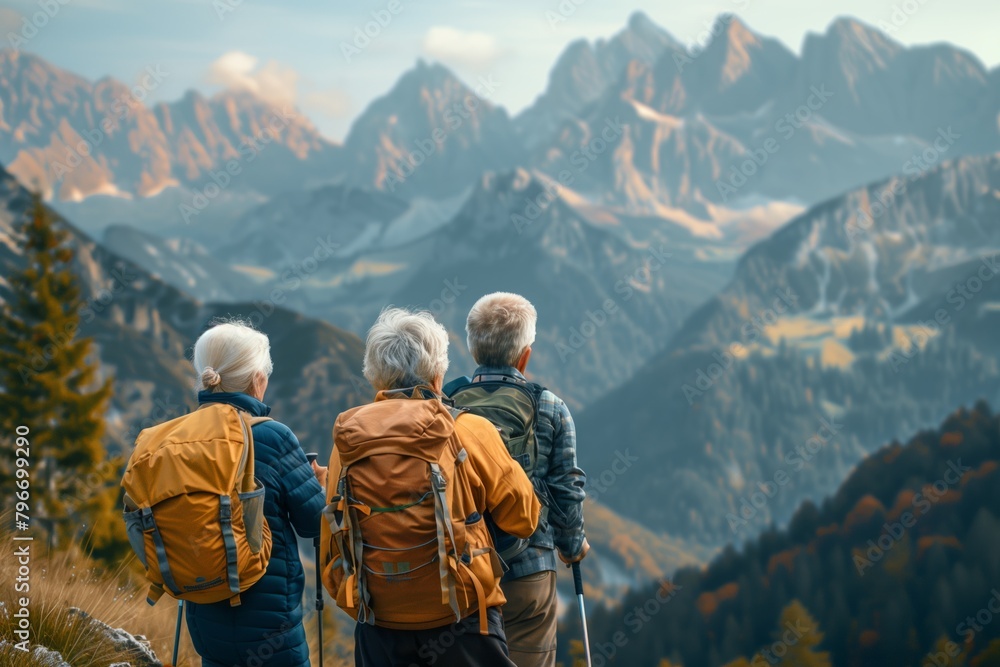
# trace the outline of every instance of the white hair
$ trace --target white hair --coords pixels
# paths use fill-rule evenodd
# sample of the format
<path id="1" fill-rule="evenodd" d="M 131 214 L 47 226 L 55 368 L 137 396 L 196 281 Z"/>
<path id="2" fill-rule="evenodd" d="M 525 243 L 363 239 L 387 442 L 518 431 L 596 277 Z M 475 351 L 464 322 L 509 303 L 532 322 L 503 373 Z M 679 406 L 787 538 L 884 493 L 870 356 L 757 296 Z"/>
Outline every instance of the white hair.
<path id="1" fill-rule="evenodd" d="M 383 310 L 367 334 L 363 372 L 365 377 L 376 390 L 396 389 L 420 385 L 430 385 L 436 380 L 443 377 L 448 367 L 448 336 L 445 327 L 436 321 L 431 313 L 424 311 L 412 311 L 400 308 L 388 308 Z"/>
<path id="2" fill-rule="evenodd" d="M 521 295 L 504 292 L 496 292 L 484 296 L 475 303 L 468 316 L 466 326 L 468 348 L 477 364 L 491 366 L 515 366 L 523 351 L 533 344 L 536 336 L 537 312 L 533 305 Z"/>
<path id="3" fill-rule="evenodd" d="M 194 345 L 193 362 L 198 378 L 195 388 L 215 392 L 245 392 L 250 389 L 258 373 L 268 378 L 273 370 L 268 337 L 239 319 L 216 324 L 203 333 Z"/>

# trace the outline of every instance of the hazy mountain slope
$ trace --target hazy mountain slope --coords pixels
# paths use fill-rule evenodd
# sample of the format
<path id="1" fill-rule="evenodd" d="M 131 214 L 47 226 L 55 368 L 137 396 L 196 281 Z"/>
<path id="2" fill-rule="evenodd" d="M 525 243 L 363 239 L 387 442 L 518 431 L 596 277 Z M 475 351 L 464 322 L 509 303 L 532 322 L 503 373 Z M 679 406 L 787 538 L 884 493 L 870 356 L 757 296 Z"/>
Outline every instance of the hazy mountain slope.
<path id="1" fill-rule="evenodd" d="M 76 265 L 86 303 L 81 313 L 83 334 L 95 337 L 103 371 L 114 376 L 114 396 L 109 417 L 109 438 L 120 446 L 127 446 L 140 428 L 183 413 L 193 405 L 193 371 L 188 360 L 190 347 L 208 322 L 219 316 L 241 316 L 251 320 L 270 336 L 275 367 L 266 401 L 274 408 L 273 416 L 292 425 L 306 448 L 329 452 L 332 423 L 340 411 L 369 398 L 360 391 L 361 342 L 357 337 L 327 324 L 278 308 L 268 308 L 263 304 L 203 305 L 90 240 L 66 222 L 76 253 Z M 0 264 L 10 268 L 21 262 L 11 231 L 30 203 L 27 192 L 5 171 L 0 171 Z"/>
<path id="2" fill-rule="evenodd" d="M 978 272 L 995 276 L 991 256 L 1000 248 L 1000 199 L 1000 157 L 960 158 L 912 180 L 896 179 L 847 194 L 810 210 L 749 251 L 740 262 L 732 282 L 687 320 L 669 346 L 634 377 L 581 416 L 578 427 L 584 463 L 599 470 L 604 464 L 601 442 L 626 442 L 640 461 L 626 484 L 615 485 L 602 497 L 611 507 L 672 534 L 715 543 L 741 539 L 770 520 L 785 521 L 801 499 L 829 493 L 863 454 L 880 442 L 927 425 L 946 413 L 950 405 L 998 395 L 1000 373 L 992 345 L 985 347 L 978 325 L 969 327 L 965 318 L 993 313 L 998 294 Z M 780 472 L 791 477 L 788 487 L 757 510 L 749 526 L 732 518 L 748 498 Z M 895 187 L 899 192 L 888 210 L 875 204 Z M 958 296 L 978 286 L 977 295 Z"/>
<path id="3" fill-rule="evenodd" d="M 344 142 L 344 179 L 346 183 L 383 191 L 394 195 L 411 197 L 418 194 L 433 197 L 444 197 L 458 193 L 473 183 L 483 171 L 509 167 L 517 162 L 522 150 L 514 137 L 514 128 L 505 110 L 493 101 L 498 84 L 483 76 L 469 88 L 441 64 L 428 64 L 420 59 L 414 68 L 403 74 L 391 90 L 371 103 L 354 122 Z"/>
<path id="4" fill-rule="evenodd" d="M 251 298 L 254 294 L 256 285 L 195 242 L 187 239 L 167 239 L 124 225 L 111 225 L 105 229 L 101 238 L 101 244 L 111 252 L 140 266 L 155 277 L 190 294 L 200 301 L 237 301 Z"/>
<path id="5" fill-rule="evenodd" d="M 668 50 L 678 50 L 684 48 L 672 36 L 654 23 L 643 12 L 635 12 L 630 16 L 627 26 L 608 40 L 599 39 L 592 43 L 583 39 L 575 41 L 567 46 L 551 70 L 546 89 L 533 103 L 515 118 L 515 126 L 526 147 L 530 149 L 546 144 L 564 121 L 574 119 L 587 105 L 600 97 L 622 74 L 632 61 L 650 65 Z"/>
<path id="6" fill-rule="evenodd" d="M 822 114 L 838 127 L 864 135 L 912 135 L 925 138 L 933 135 L 939 127 L 954 126 L 956 130 L 979 135 L 991 129 L 983 121 L 995 120 L 997 108 L 992 109 L 992 120 L 977 104 L 991 88 L 986 69 L 977 57 L 966 51 L 947 44 L 938 44 L 908 48 L 876 29 L 853 19 L 843 18 L 832 23 L 824 34 L 808 34 L 804 42 L 800 67 L 794 87 L 797 96 L 804 100 L 810 86 L 823 84 L 836 93 L 823 108 Z M 995 124 L 990 137 L 994 142 L 981 148 L 997 150 Z"/>
<path id="7" fill-rule="evenodd" d="M 430 234 L 396 246 L 374 240 L 355 254 L 346 252 L 332 264 L 337 273 L 303 290 L 311 313 L 363 333 L 386 304 L 407 305 L 430 309 L 454 332 L 452 375 L 471 371 L 464 343 L 464 322 L 469 308 L 482 294 L 497 290 L 518 291 L 532 300 L 539 310 L 538 338 L 531 369 L 536 378 L 558 390 L 575 406 L 597 397 L 608 387 L 625 380 L 645 357 L 663 346 L 682 319 L 724 282 L 731 266 L 727 256 L 711 257 L 712 243 L 696 238 L 686 228 L 662 218 L 629 216 L 587 206 L 576 194 L 522 169 L 486 175 L 456 213 Z M 343 238 L 345 250 L 357 234 L 340 228 L 332 234 L 334 242 Z"/>
<path id="8" fill-rule="evenodd" d="M 391 195 L 349 186 L 333 185 L 305 192 L 299 191 L 280 195 L 242 216 L 230 235 L 217 237 L 213 246 L 218 259 L 240 265 L 263 267 L 277 271 L 311 257 L 322 239 L 326 244 L 328 253 L 342 254 L 374 234 L 374 229 L 384 226 L 401 216 L 411 207 L 408 203 Z"/>

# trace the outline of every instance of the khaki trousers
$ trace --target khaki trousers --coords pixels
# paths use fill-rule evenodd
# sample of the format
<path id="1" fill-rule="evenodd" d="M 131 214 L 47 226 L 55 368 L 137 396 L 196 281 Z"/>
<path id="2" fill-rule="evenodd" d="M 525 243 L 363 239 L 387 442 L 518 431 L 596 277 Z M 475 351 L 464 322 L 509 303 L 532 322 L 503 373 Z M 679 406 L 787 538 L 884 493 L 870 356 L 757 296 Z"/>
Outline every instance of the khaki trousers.
<path id="1" fill-rule="evenodd" d="M 506 636 L 511 660 L 519 667 L 555 667 L 557 634 L 557 608 L 556 573 L 552 571 L 543 571 L 501 585 L 507 601 L 502 608 Z"/>

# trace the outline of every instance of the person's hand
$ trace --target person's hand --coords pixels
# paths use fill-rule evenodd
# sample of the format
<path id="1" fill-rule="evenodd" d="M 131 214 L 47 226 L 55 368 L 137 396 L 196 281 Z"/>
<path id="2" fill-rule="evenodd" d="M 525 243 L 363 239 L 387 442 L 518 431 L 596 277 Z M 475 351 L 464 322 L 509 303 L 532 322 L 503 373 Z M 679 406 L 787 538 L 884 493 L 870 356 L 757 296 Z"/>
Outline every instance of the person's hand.
<path id="1" fill-rule="evenodd" d="M 584 559 L 590 550 L 590 545 L 586 538 L 584 538 L 580 551 L 577 555 L 571 558 L 566 558 L 560 551 L 558 555 L 561 561 L 565 563 L 568 566 L 581 561 Z"/>
<path id="2" fill-rule="evenodd" d="M 321 486 L 325 489 L 326 488 L 328 472 L 328 467 L 319 466 L 317 462 L 313 459 L 311 466 L 314 473 Z"/>

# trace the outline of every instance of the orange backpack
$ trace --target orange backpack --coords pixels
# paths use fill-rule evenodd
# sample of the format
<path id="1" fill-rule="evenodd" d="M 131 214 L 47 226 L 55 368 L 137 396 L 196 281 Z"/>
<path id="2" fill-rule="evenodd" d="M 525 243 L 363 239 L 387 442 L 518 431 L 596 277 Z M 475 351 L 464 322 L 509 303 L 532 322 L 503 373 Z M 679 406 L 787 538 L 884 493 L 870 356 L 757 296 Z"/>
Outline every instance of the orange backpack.
<path id="1" fill-rule="evenodd" d="M 232 606 L 240 604 L 239 594 L 258 581 L 267 569 L 272 545 L 271 531 L 263 514 L 265 489 L 254 476 L 253 425 L 270 419 L 265 417 L 254 418 L 228 404 L 210 403 L 187 415 L 141 431 L 121 482 L 125 492 L 124 519 L 130 544 L 144 567 L 151 585 L 147 601 L 152 605 L 166 592 L 176 599 L 200 603 L 211 603 L 229 599 Z"/>
<path id="2" fill-rule="evenodd" d="M 330 479 L 327 492 L 328 505 L 324 511 L 331 533 L 323 545 L 324 585 L 340 607 L 358 621 L 396 629 L 426 629 L 450 624 L 479 609 L 481 633 L 487 634 L 487 604 L 503 604 L 498 582 L 503 570 L 483 518 L 476 509 L 465 450 L 455 431 L 455 419 L 461 412 L 445 406 L 440 400 L 381 400 L 343 413 L 335 423 L 332 473 L 340 463 L 340 474 Z M 480 419 L 470 415 L 461 418 Z"/>

